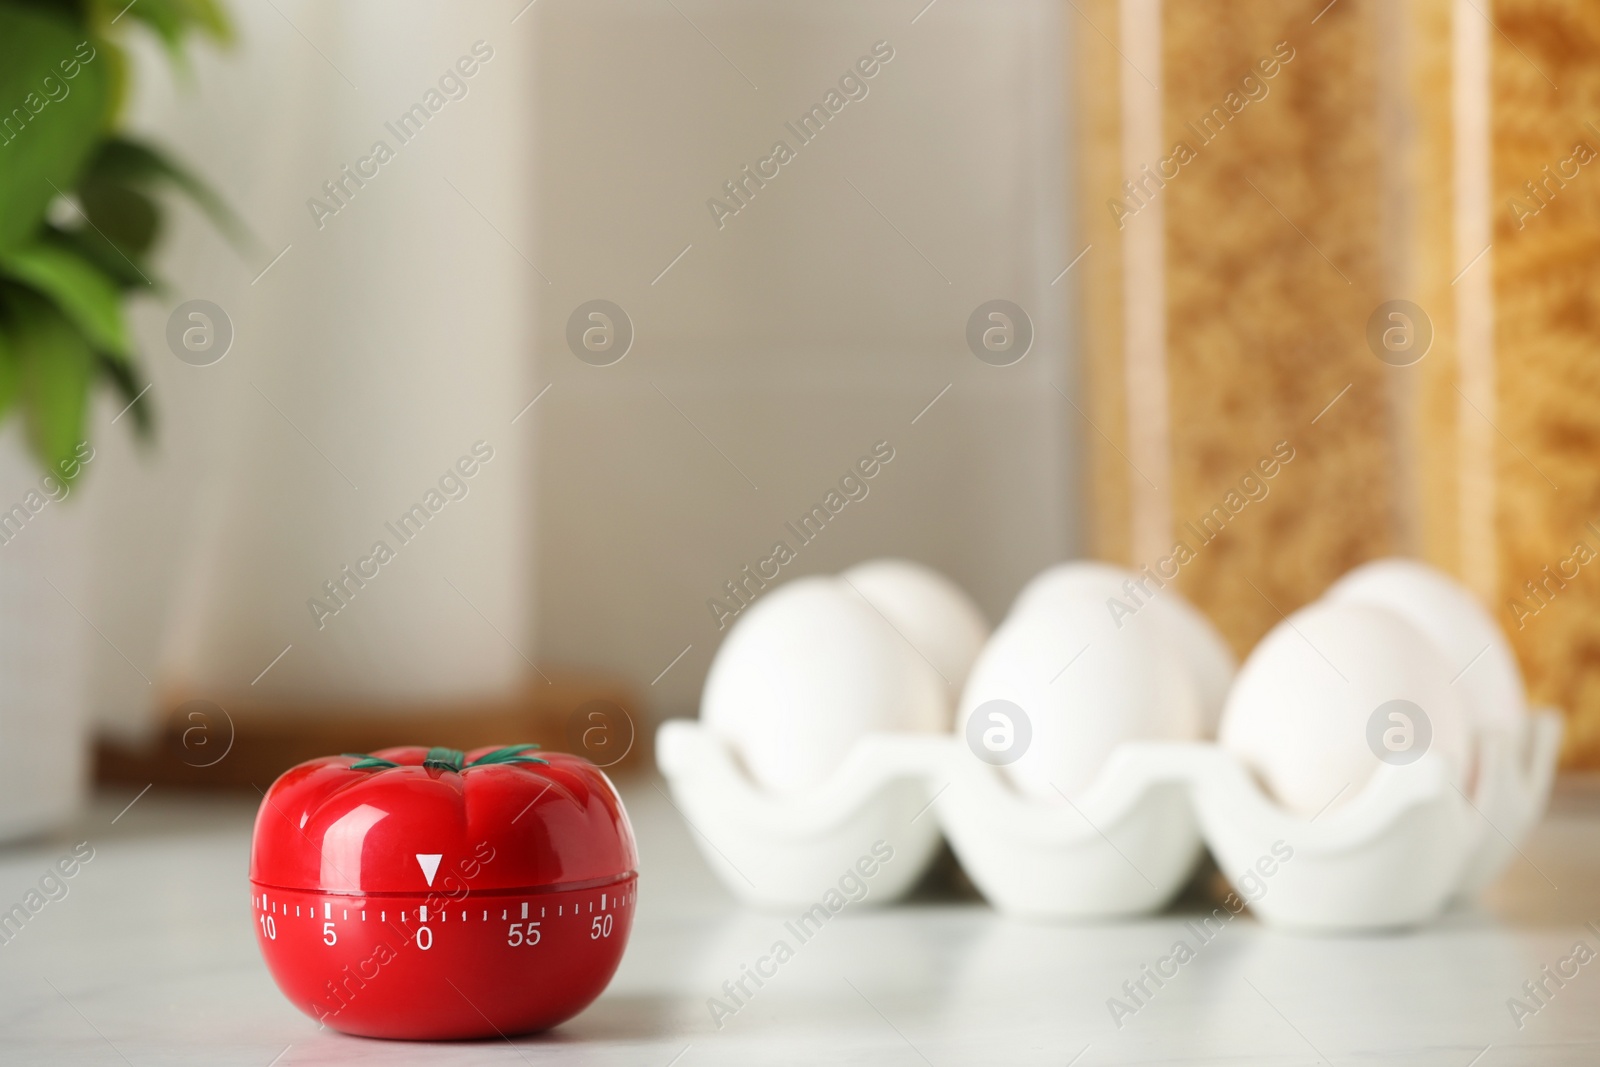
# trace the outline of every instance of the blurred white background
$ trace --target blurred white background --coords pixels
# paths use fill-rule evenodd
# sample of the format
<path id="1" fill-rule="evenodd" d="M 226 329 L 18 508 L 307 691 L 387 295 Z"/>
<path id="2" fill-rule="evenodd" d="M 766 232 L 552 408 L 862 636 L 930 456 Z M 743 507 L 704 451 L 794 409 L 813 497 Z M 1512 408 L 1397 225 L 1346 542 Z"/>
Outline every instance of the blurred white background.
<path id="1" fill-rule="evenodd" d="M 540 3 L 529 5 L 236 4 L 240 47 L 200 53 L 190 87 L 144 54 L 133 126 L 164 141 L 220 189 L 262 242 L 253 258 L 240 258 L 193 212 L 178 206 L 161 265 L 174 290 L 134 312 L 161 425 L 153 448 L 134 447 L 106 397 L 94 435 L 101 454 L 81 489 L 93 541 L 94 711 L 105 728 L 139 730 L 162 692 L 432 707 L 512 689 L 538 665 L 597 667 L 634 683 L 658 714 L 692 711 L 720 633 L 707 605 L 881 439 L 896 457 L 782 575 L 832 571 L 871 555 L 905 555 L 946 571 L 997 618 L 1027 575 L 1078 549 L 1075 443 L 1087 428 L 1061 394 L 1076 395 L 1068 333 L 1072 274 L 1053 282 L 1081 248 L 1068 230 L 1060 11 L 1035 0 L 911 20 L 920 4 Z M 305 602 L 356 559 L 478 439 L 496 458 L 321 631 Z M 879 40 L 894 50 L 867 89 L 720 231 L 705 202 L 760 157 Z M 493 51 L 453 98 L 320 228 L 306 202 L 379 140 L 477 41 Z M 1034 320 L 1034 350 L 1011 368 L 980 364 L 963 341 L 971 310 L 993 297 L 1018 302 Z M 203 369 L 176 360 L 164 341 L 169 312 L 194 297 L 220 304 L 237 333 L 227 358 Z M 596 297 L 620 304 L 637 333 L 627 358 L 604 368 L 577 360 L 563 336 L 572 309 Z"/>

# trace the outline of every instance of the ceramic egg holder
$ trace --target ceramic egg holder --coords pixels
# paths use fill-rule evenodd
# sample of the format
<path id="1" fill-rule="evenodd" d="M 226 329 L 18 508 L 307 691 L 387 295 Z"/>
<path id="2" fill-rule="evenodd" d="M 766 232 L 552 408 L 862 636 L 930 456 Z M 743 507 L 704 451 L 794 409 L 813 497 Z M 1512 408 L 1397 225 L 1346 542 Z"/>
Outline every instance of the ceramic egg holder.
<path id="1" fill-rule="evenodd" d="M 1482 843 L 1468 860 L 1458 887 L 1460 899 L 1471 899 L 1488 886 L 1513 860 L 1519 847 L 1543 815 L 1554 780 L 1563 731 L 1563 718 L 1554 709 L 1541 709 L 1528 716 L 1517 731 L 1485 734 L 1479 766 L 1480 778 L 1474 790 L 1474 802 L 1486 824 Z"/>
<path id="2" fill-rule="evenodd" d="M 937 772 L 949 778 L 950 790 L 938 800 L 940 822 L 965 870 L 988 900 L 1004 912 L 1032 918 L 1108 918 L 1155 912 L 1171 901 L 1190 878 L 1203 845 L 1186 786 L 1189 745 L 1127 742 L 1114 749 L 1094 783 L 1076 801 L 1039 802 L 1015 791 L 1000 770 L 974 758 L 960 739 L 950 739 Z"/>
<path id="3" fill-rule="evenodd" d="M 1104 919 L 1146 914 L 1165 908 L 1189 880 L 1204 845 L 1237 886 L 1246 870 L 1264 871 L 1247 897 L 1255 914 L 1268 924 L 1312 931 L 1360 931 L 1412 926 L 1437 918 L 1453 901 L 1472 898 L 1503 870 L 1545 809 L 1561 737 L 1560 715 L 1546 709 L 1526 716 L 1517 732 L 1482 735 L 1470 797 L 1450 782 L 1443 759 L 1431 753 L 1406 766 L 1383 765 L 1351 796 L 1310 818 L 1281 809 L 1232 753 L 1210 743 L 1125 743 L 1113 751 L 1095 782 L 1075 800 L 1038 801 L 1015 791 L 1001 769 L 979 761 L 955 735 L 879 733 L 861 737 L 827 781 L 802 792 L 771 795 L 751 780 L 726 742 L 693 720 L 668 722 L 658 737 L 658 762 L 709 863 L 737 898 L 773 910 L 809 907 L 880 840 L 895 851 L 870 880 L 867 900 L 882 904 L 904 897 L 932 864 L 942 834 L 979 890 L 1002 913 L 1044 920 Z"/>
<path id="4" fill-rule="evenodd" d="M 725 741 L 696 721 L 665 722 L 657 737 L 657 762 L 710 865 L 736 895 L 749 904 L 771 909 L 811 906 L 881 840 L 893 849 L 893 858 L 877 867 L 867 886 L 868 897 L 881 903 L 901 898 L 913 887 L 935 857 L 941 840 L 940 825 L 928 807 L 934 795 L 928 770 L 942 760 L 948 739 L 939 735 L 867 734 L 858 740 L 832 775 L 817 787 L 783 794 L 770 794 L 750 779 Z"/>

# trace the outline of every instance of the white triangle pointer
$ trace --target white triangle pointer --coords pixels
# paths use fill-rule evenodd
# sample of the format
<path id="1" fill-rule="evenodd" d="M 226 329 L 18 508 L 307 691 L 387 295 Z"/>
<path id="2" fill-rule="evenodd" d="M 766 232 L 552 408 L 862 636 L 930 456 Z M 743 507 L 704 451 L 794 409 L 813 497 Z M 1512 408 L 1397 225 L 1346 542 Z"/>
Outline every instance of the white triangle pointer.
<path id="1" fill-rule="evenodd" d="M 425 877 L 427 885 L 431 887 L 442 858 L 442 854 L 414 854 Z"/>

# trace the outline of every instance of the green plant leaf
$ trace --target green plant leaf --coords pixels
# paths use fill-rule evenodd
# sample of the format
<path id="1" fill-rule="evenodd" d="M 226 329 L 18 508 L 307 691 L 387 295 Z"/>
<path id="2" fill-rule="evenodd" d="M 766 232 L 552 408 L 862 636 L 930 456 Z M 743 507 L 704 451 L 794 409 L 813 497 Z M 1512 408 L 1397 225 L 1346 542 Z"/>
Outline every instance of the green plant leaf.
<path id="1" fill-rule="evenodd" d="M 0 142 L 0 250 L 11 249 L 33 237 L 52 198 L 71 187 L 102 131 L 107 111 L 106 64 L 96 62 L 100 52 L 86 30 L 36 7 L 4 3 L 0 8 Z"/>
<path id="2" fill-rule="evenodd" d="M 124 398 L 138 432 L 148 435 L 153 419 L 145 378 L 135 362 L 120 302 L 129 290 L 155 286 L 144 263 L 159 234 L 162 217 L 156 186 L 169 185 L 188 195 L 241 252 L 257 250 L 244 225 L 206 185 L 154 149 L 113 133 L 133 71 L 117 39 L 131 25 L 142 22 L 163 42 L 172 65 L 187 73 L 184 45 L 197 33 L 228 44 L 234 35 L 219 0 L 0 0 L 0 417 L 11 406 L 22 407 L 30 443 L 44 465 L 70 479 L 76 475 L 90 389 L 100 375 Z M 87 221 L 59 227 L 46 221 L 53 198 L 73 193 Z"/>
<path id="3" fill-rule="evenodd" d="M 97 0 L 102 24 L 123 14 L 149 27 L 162 41 L 175 68 L 185 74 L 189 73 L 187 58 L 183 50 L 186 36 L 192 32 L 200 32 L 223 44 L 232 42 L 232 29 L 221 6 L 213 0 L 142 0 L 130 6 L 123 0 Z"/>
<path id="4" fill-rule="evenodd" d="M 124 294 L 129 290 L 137 289 L 147 293 L 161 293 L 164 289 L 162 282 L 151 274 L 149 266 L 140 260 L 132 258 L 102 235 L 89 227 L 65 230 L 47 226 L 44 238 L 48 242 L 71 249 L 93 264 L 117 285 Z"/>
<path id="5" fill-rule="evenodd" d="M 18 398 L 23 406 L 29 442 L 41 464 L 70 482 L 78 474 L 77 448 L 85 439 L 87 400 L 95 369 L 95 357 L 89 342 L 55 305 L 31 291 L 8 285 L 3 292 L 8 330 L 18 366 Z"/>
<path id="6" fill-rule="evenodd" d="M 102 37 L 94 43 L 98 52 L 94 63 L 105 66 L 106 96 L 104 131 L 108 131 L 122 120 L 129 93 L 129 83 L 131 79 L 131 64 L 124 49 L 114 41 Z"/>
<path id="7" fill-rule="evenodd" d="M 217 0 L 187 0 L 191 24 L 221 45 L 231 45 L 236 39 L 224 5 Z"/>
<path id="8" fill-rule="evenodd" d="M 4 324 L 0 322 L 0 418 L 3 418 L 15 399 L 18 387 L 19 376 L 16 355 Z"/>
<path id="9" fill-rule="evenodd" d="M 128 138 L 112 136 L 104 141 L 86 168 L 86 180 L 113 181 L 133 186 L 153 186 L 163 183 L 170 184 L 186 194 L 207 217 L 238 249 L 253 250 L 257 243 L 241 220 L 208 185 L 153 146 Z"/>
<path id="10" fill-rule="evenodd" d="M 93 263 L 70 248 L 42 241 L 0 253 L 0 274 L 22 283 L 50 298 L 73 323 L 94 348 L 121 359 L 130 358 L 131 349 L 116 285 Z"/>
<path id="11" fill-rule="evenodd" d="M 133 360 L 119 359 L 97 352 L 98 369 L 109 379 L 124 403 L 133 422 L 136 434 L 142 439 L 149 440 L 153 435 L 155 419 L 146 381 Z"/>
<path id="12" fill-rule="evenodd" d="M 90 224 L 84 229 L 95 233 L 131 259 L 142 257 L 152 246 L 159 232 L 161 220 L 159 206 L 141 190 L 121 182 L 90 176 L 80 181 L 75 193 Z"/>

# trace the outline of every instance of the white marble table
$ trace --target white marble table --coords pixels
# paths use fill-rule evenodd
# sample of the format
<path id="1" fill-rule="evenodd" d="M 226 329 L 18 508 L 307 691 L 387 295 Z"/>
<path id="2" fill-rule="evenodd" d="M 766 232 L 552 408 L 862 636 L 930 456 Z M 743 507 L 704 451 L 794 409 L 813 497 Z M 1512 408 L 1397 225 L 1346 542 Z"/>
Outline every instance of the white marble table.
<path id="1" fill-rule="evenodd" d="M 618 977 L 597 1005 L 547 1036 L 507 1041 L 423 1046 L 366 1040 L 320 1031 L 279 996 L 256 952 L 244 877 L 252 803 L 153 790 L 112 823 L 134 792 L 101 796 L 70 835 L 0 851 L 0 910 L 20 900 L 76 841 L 89 841 L 95 856 L 0 952 L 0 1064 L 258 1067 L 343 1063 L 679 1065 L 778 1063 L 813 1064 L 1242 1064 L 1383 1063 L 1449 1067 L 1600 1063 L 1600 961 L 1586 965 L 1518 1028 L 1506 1004 L 1581 941 L 1600 951 L 1600 886 L 1600 788 L 1567 783 L 1551 816 L 1480 910 L 1407 935 L 1324 939 L 1276 934 L 1245 917 L 1231 926 L 1117 1029 L 1105 1003 L 1181 933 L 1182 911 L 1136 923 L 1042 927 L 1003 920 L 981 903 L 948 895 L 886 910 L 847 909 L 810 941 L 719 1031 L 706 1001 L 779 936 L 782 919 L 739 911 L 708 872 L 674 810 L 643 780 L 624 784 L 643 850 L 638 924 Z"/>

